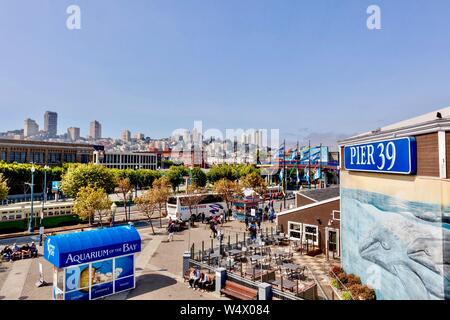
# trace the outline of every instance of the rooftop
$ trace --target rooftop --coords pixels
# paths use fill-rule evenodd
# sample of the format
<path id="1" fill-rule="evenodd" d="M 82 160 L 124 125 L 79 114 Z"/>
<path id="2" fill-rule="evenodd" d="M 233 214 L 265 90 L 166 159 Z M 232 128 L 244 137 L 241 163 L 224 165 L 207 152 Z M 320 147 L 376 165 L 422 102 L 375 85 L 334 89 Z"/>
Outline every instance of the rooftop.
<path id="1" fill-rule="evenodd" d="M 331 186 L 331 187 L 320 189 L 311 189 L 299 191 L 298 194 L 300 194 L 306 196 L 306 197 L 318 202 L 338 197 L 340 196 L 340 190 L 339 186 Z"/>
<path id="2" fill-rule="evenodd" d="M 372 131 L 359 134 L 337 142 L 340 144 L 346 144 L 365 140 L 369 140 L 372 138 L 393 138 L 411 135 L 415 135 L 427 133 L 431 131 L 436 131 L 440 129 L 446 129 L 450 128 L 450 107 L 446 107 L 428 113 L 405 120 L 379 128 Z M 437 117 L 439 113 L 441 117 Z"/>

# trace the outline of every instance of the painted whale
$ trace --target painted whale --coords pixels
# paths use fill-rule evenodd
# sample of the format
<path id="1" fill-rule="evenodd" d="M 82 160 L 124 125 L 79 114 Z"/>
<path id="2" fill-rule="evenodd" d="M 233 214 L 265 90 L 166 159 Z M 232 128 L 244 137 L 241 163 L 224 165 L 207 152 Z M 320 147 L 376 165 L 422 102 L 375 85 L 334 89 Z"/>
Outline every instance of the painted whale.
<path id="1" fill-rule="evenodd" d="M 382 211 L 371 205 L 359 203 L 359 206 L 366 215 L 370 215 L 371 220 L 376 222 L 374 228 L 369 231 L 359 247 L 359 252 L 361 257 L 366 260 L 374 263 L 398 278 L 403 286 L 410 299 L 444 299 L 443 280 L 441 275 L 436 271 L 440 268 L 435 264 L 439 259 L 437 255 L 437 251 L 433 252 L 428 249 L 427 250 L 431 257 L 427 260 L 422 257 L 425 250 L 421 250 L 426 246 L 433 246 L 433 242 L 421 241 L 417 241 L 417 239 L 431 239 L 436 232 L 442 232 L 442 229 L 428 224 L 414 223 L 404 216 L 397 213 Z"/>

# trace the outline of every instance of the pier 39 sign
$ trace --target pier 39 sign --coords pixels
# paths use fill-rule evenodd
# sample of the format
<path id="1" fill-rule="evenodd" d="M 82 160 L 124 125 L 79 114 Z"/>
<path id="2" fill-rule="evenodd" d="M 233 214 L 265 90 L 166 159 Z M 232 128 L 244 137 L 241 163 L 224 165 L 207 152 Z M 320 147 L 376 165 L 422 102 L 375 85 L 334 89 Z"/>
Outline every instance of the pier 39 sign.
<path id="1" fill-rule="evenodd" d="M 416 173 L 416 142 L 415 138 L 408 138 L 402 138 L 379 141 L 362 144 L 345 146 L 344 151 L 344 155 L 345 169 L 351 171 L 362 171 L 384 173 L 403 174 L 408 175 Z"/>

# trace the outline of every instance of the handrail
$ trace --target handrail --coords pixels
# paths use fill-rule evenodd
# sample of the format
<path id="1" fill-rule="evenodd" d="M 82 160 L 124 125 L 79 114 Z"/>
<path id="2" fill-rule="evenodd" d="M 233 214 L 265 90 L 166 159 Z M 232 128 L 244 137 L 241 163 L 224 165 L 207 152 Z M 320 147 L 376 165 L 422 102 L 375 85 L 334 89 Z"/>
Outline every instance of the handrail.
<path id="1" fill-rule="evenodd" d="M 333 276 L 345 290 L 343 290 L 349 293 L 352 300 L 355 300 L 348 287 L 342 283 L 338 276 L 334 273 L 334 272 L 330 267 L 330 271 Z"/>
<path id="2" fill-rule="evenodd" d="M 329 300 L 327 295 L 326 295 L 324 290 L 323 289 L 320 283 L 317 279 L 312 271 L 309 267 L 310 266 L 305 265 L 306 269 L 309 271 L 313 278 L 313 279 L 317 285 L 323 296 L 326 300 Z"/>

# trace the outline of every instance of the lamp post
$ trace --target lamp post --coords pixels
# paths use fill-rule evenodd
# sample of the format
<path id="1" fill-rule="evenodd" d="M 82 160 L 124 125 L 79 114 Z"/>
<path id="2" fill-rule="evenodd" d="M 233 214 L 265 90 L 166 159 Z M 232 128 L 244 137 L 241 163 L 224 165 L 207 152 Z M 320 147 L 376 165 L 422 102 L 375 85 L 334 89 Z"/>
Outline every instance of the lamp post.
<path id="1" fill-rule="evenodd" d="M 132 196 L 132 192 L 130 189 L 127 194 L 128 196 L 128 208 L 129 220 L 131 220 L 131 204 Z"/>
<path id="2" fill-rule="evenodd" d="M 44 201 L 42 202 L 46 203 L 47 201 L 47 171 L 49 168 L 48 164 L 47 166 L 46 164 L 44 167 Z"/>
<path id="3" fill-rule="evenodd" d="M 34 228 L 33 227 L 32 223 L 33 215 L 33 206 L 34 188 L 34 177 L 35 169 L 34 164 L 31 168 L 31 185 L 30 183 L 31 191 L 31 206 L 29 220 L 29 225 L 28 230 L 31 234 L 32 233 Z"/>
<path id="4" fill-rule="evenodd" d="M 115 220 L 115 215 L 117 208 L 117 206 L 115 202 L 113 202 L 111 206 L 112 222 L 112 226 L 114 226 Z"/>

